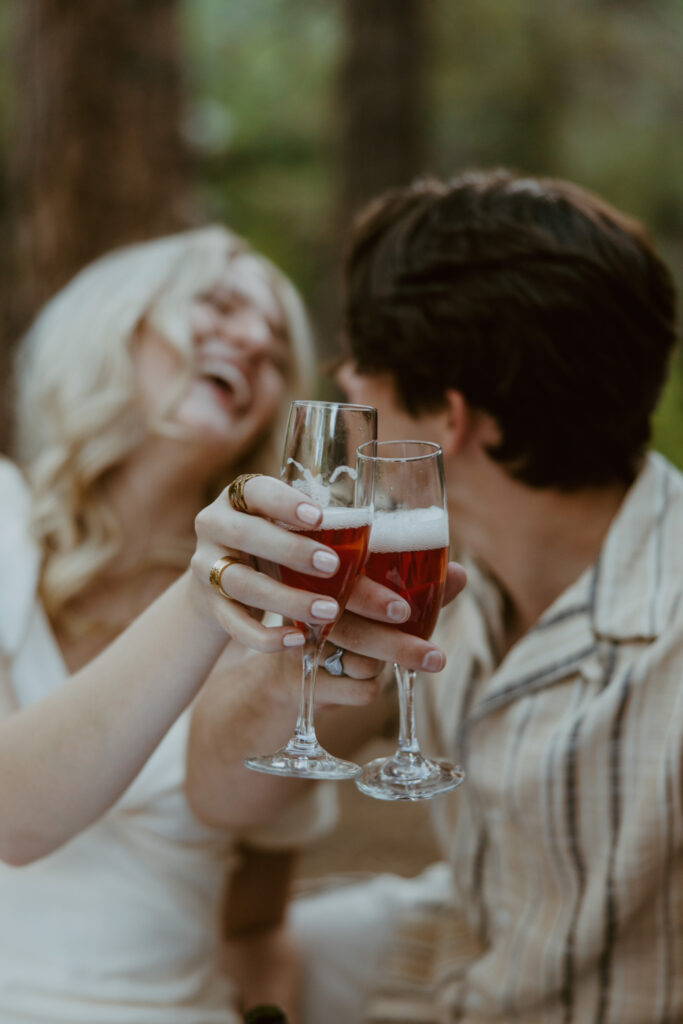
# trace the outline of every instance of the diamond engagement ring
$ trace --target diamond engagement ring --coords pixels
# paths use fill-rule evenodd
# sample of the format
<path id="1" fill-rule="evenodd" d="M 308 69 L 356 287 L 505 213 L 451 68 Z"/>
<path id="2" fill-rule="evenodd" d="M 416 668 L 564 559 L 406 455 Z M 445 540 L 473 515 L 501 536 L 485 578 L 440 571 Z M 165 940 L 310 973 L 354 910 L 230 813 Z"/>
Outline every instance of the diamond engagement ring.
<path id="1" fill-rule="evenodd" d="M 337 646 L 334 652 L 323 661 L 323 666 L 330 675 L 340 677 L 346 675 L 343 666 L 343 657 L 346 652 L 344 648 Z"/>

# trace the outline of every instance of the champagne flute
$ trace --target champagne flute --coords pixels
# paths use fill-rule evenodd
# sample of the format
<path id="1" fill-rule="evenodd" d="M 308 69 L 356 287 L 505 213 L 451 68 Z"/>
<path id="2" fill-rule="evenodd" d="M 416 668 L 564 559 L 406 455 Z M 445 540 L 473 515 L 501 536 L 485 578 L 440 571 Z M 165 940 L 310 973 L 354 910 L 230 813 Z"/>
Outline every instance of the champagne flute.
<path id="1" fill-rule="evenodd" d="M 449 536 L 442 453 L 438 444 L 418 441 L 370 442 L 359 447 L 358 464 L 362 468 L 366 463 L 374 465 L 375 506 L 369 547 L 370 551 L 364 571 L 369 577 L 399 593 L 411 606 L 410 618 L 395 628 L 426 639 L 431 636 L 441 608 L 447 573 Z M 463 769 L 446 761 L 431 761 L 422 755 L 417 741 L 414 708 L 414 671 L 395 665 L 400 707 L 399 749 L 391 757 L 375 759 L 364 767 L 355 783 L 361 791 L 375 798 L 389 800 L 422 800 L 455 788 L 465 779 Z"/>
<path id="2" fill-rule="evenodd" d="M 356 578 L 362 569 L 366 559 L 372 512 L 373 466 L 367 460 L 359 473 L 356 464 L 356 450 L 363 443 L 376 437 L 376 410 L 372 407 L 337 403 L 296 401 L 291 406 L 280 477 L 323 507 L 323 518 L 318 528 L 299 531 L 335 550 L 340 560 L 339 570 L 331 578 L 322 579 L 281 566 L 281 580 L 290 586 L 327 595 L 338 602 L 341 614 Z M 299 712 L 294 734 L 285 746 L 274 754 L 250 757 L 245 762 L 248 768 L 273 774 L 318 779 L 350 779 L 360 772 L 360 765 L 333 757 L 320 745 L 315 734 L 313 703 L 314 685 L 323 644 L 335 623 L 295 622 L 304 633 L 302 685 Z"/>

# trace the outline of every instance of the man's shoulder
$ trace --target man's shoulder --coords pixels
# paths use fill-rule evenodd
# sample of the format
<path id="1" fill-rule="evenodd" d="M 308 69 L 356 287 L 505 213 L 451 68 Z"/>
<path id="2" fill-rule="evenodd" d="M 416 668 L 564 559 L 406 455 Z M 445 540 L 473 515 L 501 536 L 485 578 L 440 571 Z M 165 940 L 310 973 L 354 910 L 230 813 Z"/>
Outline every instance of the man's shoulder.
<path id="1" fill-rule="evenodd" d="M 683 495 L 683 472 L 663 454 L 653 450 L 648 454 L 647 463 L 657 467 L 660 473 L 669 480 L 673 492 Z"/>

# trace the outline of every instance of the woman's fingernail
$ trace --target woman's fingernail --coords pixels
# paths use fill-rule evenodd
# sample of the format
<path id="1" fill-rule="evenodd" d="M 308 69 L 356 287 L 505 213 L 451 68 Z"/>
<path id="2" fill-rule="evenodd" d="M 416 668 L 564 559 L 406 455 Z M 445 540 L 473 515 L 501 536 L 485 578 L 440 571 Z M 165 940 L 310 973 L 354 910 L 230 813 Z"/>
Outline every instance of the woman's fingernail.
<path id="1" fill-rule="evenodd" d="M 296 513 L 298 519 L 303 522 L 309 525 L 315 525 L 322 519 L 322 514 L 319 508 L 311 504 L 306 503 L 302 503 L 297 506 Z"/>
<path id="2" fill-rule="evenodd" d="M 404 622 L 410 617 L 410 607 L 404 601 L 391 601 L 387 607 L 387 614 L 390 619 L 397 622 Z"/>
<path id="3" fill-rule="evenodd" d="M 423 658 L 422 666 L 424 670 L 433 672 L 441 670 L 445 663 L 444 655 L 437 651 L 431 651 Z"/>
<path id="4" fill-rule="evenodd" d="M 315 568 L 320 571 L 331 574 L 337 571 L 339 564 L 339 557 L 334 553 L 326 550 L 320 549 L 313 554 L 312 562 Z"/>
<path id="5" fill-rule="evenodd" d="M 333 601 L 320 599 L 314 601 L 311 606 L 311 611 L 316 618 L 327 620 L 335 619 L 339 613 L 339 609 L 337 603 Z"/>
<path id="6" fill-rule="evenodd" d="M 288 633 L 283 636 L 282 641 L 284 647 L 296 647 L 303 646 L 305 642 L 304 634 L 300 632 L 291 632 L 293 633 Z"/>

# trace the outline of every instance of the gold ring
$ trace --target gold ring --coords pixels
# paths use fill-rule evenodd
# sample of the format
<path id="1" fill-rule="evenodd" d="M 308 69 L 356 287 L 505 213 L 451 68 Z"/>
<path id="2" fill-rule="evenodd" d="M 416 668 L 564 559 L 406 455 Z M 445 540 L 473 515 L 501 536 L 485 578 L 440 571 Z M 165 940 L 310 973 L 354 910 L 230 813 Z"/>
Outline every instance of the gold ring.
<path id="1" fill-rule="evenodd" d="M 233 564 L 245 564 L 236 559 L 227 556 L 223 556 L 216 561 L 212 566 L 209 575 L 209 581 L 212 587 L 224 598 L 229 600 L 233 600 L 223 589 L 221 581 L 222 574 L 227 567 Z"/>
<path id="2" fill-rule="evenodd" d="M 238 475 L 228 487 L 227 492 L 228 500 L 234 510 L 240 512 L 249 514 L 249 510 L 244 498 L 244 489 L 246 484 L 249 480 L 263 474 L 249 473 Z"/>

